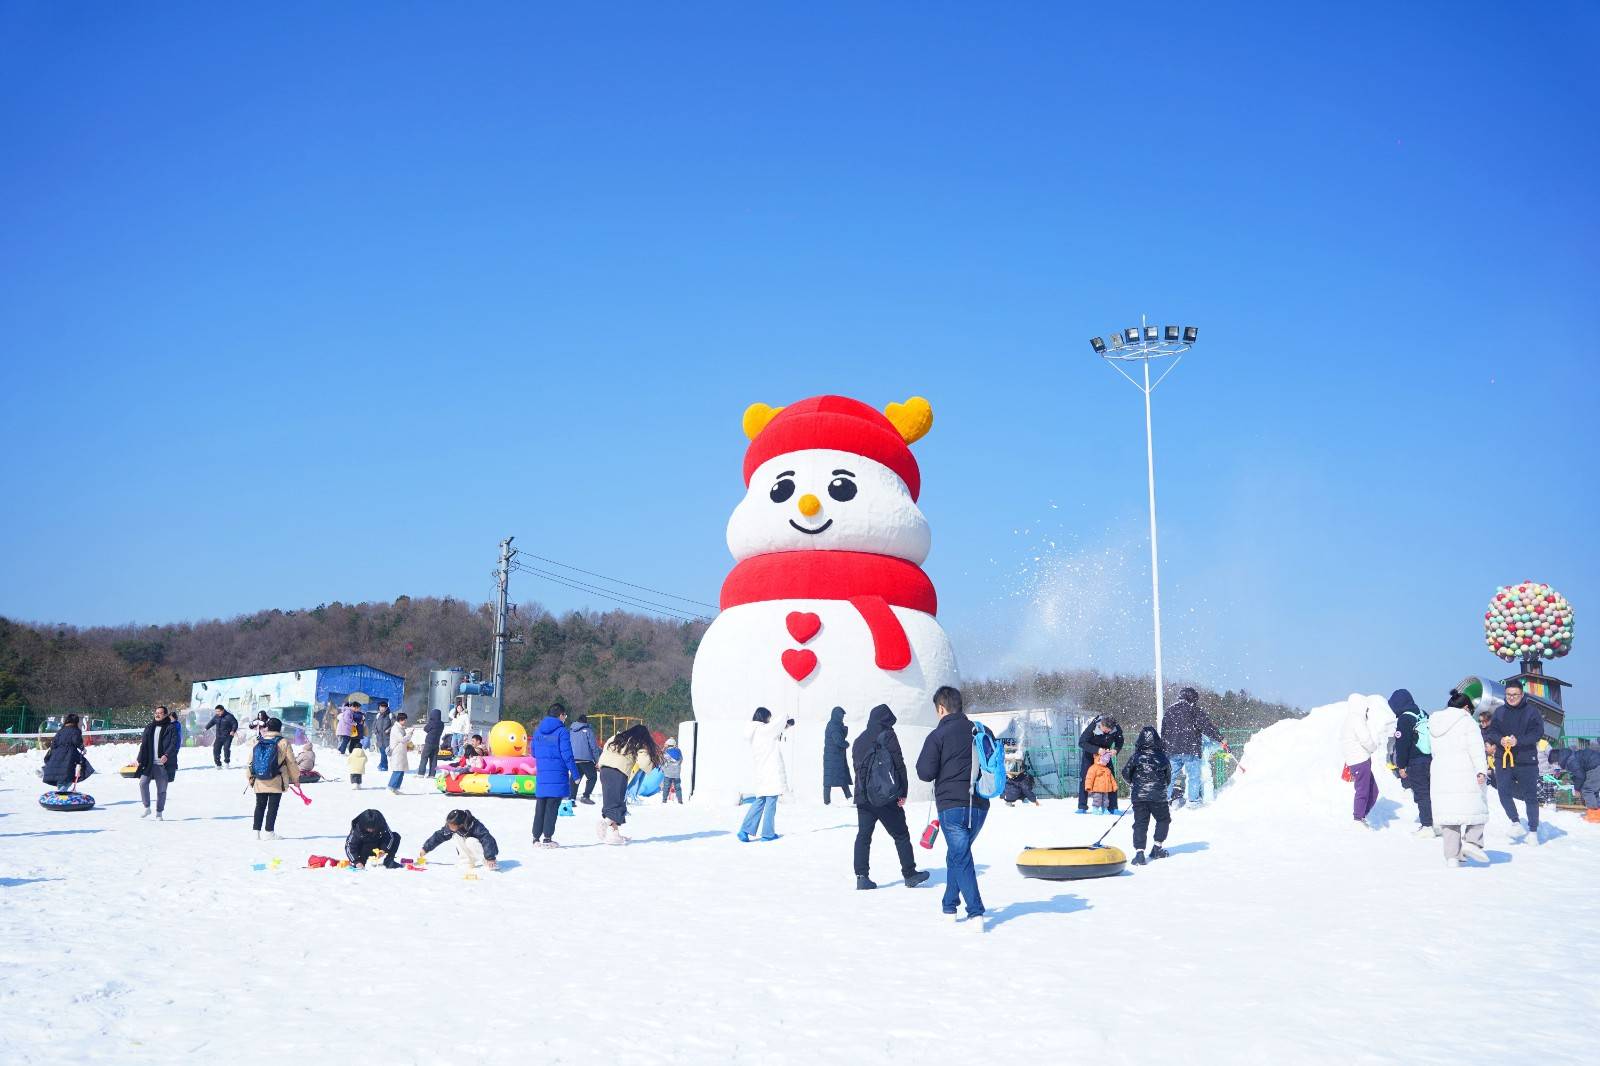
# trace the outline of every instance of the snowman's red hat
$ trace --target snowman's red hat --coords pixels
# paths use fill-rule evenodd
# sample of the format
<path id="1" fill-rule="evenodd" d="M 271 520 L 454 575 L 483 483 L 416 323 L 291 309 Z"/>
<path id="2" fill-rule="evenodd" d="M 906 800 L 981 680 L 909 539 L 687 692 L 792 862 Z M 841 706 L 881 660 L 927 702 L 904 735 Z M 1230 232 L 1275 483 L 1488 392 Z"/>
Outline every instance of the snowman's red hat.
<path id="1" fill-rule="evenodd" d="M 755 429 L 744 459 L 743 476 L 747 487 L 755 471 L 766 461 L 795 451 L 825 449 L 857 454 L 880 463 L 901 477 L 914 501 L 920 495 L 920 471 L 903 432 L 886 415 L 857 400 L 835 395 L 823 395 L 803 400 L 774 411 L 764 405 L 753 405 L 744 418 L 747 432 Z M 923 423 L 913 440 L 927 430 Z M 927 401 L 920 401 L 922 410 L 927 411 Z M 931 410 L 924 421 L 931 425 Z"/>

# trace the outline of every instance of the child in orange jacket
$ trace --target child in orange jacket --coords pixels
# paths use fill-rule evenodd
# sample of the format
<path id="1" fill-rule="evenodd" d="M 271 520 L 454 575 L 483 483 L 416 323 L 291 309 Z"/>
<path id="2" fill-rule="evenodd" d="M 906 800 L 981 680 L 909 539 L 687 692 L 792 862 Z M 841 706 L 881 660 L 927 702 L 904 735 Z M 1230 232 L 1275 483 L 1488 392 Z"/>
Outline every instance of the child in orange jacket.
<path id="1" fill-rule="evenodd" d="M 1090 798 L 1091 808 L 1098 812 L 1116 811 L 1117 785 L 1110 766 L 1112 753 L 1108 748 L 1097 753 L 1094 764 L 1089 768 L 1085 785 Z"/>

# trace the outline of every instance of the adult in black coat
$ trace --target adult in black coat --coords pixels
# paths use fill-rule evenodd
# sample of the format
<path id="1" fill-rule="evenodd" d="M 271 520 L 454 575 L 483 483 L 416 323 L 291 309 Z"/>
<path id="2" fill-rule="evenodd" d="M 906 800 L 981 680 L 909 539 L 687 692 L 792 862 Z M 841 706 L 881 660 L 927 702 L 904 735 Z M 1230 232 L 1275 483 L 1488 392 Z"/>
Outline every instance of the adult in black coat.
<path id="1" fill-rule="evenodd" d="M 940 720 L 921 748 L 916 766 L 920 780 L 934 783 L 934 794 L 946 847 L 947 869 L 946 888 L 941 900 L 943 914 L 956 916 L 962 897 L 966 902 L 968 920 L 981 919 L 985 912 L 979 889 L 971 849 L 983 827 L 990 801 L 975 792 L 975 768 L 973 759 L 974 723 L 964 715 L 962 694 L 952 686 L 943 686 L 934 693 L 934 704 Z"/>
<path id="2" fill-rule="evenodd" d="M 1419 820 L 1421 828 L 1430 829 L 1433 825 L 1431 798 L 1431 755 L 1420 751 L 1419 731 L 1427 731 L 1427 717 L 1419 708 L 1408 690 L 1399 689 L 1389 697 L 1388 704 L 1396 719 L 1394 734 L 1394 764 L 1404 786 L 1411 790 L 1419 811 Z"/>
<path id="3" fill-rule="evenodd" d="M 858 889 L 873 889 L 877 887 L 870 879 L 870 846 L 874 827 L 881 823 L 894 842 L 906 887 L 914 887 L 928 879 L 928 873 L 917 871 L 908 827 L 903 809 L 908 790 L 908 778 L 901 748 L 893 728 L 896 719 L 889 707 L 881 704 L 871 710 L 866 726 L 856 739 L 851 751 L 857 785 L 854 799 L 858 815 L 858 831 L 854 848 L 854 867 Z M 869 793 L 869 783 L 875 791 L 879 779 L 872 772 L 886 764 L 889 774 L 889 797 Z"/>
<path id="4" fill-rule="evenodd" d="M 141 817 L 146 817 L 151 813 L 149 788 L 153 781 L 157 787 L 155 814 L 157 819 L 161 821 L 169 782 L 177 767 L 180 734 L 178 725 L 169 715 L 167 706 L 157 706 L 154 710 L 152 720 L 143 730 L 136 760 L 136 767 L 144 813 Z"/>
<path id="5" fill-rule="evenodd" d="M 441 711 L 436 707 L 429 711 L 424 730 L 424 749 L 420 754 L 417 776 L 422 777 L 433 777 L 436 771 L 437 756 L 443 733 L 444 725 Z"/>
<path id="6" fill-rule="evenodd" d="M 1539 822 L 1537 742 L 1545 736 L 1544 722 L 1539 710 L 1526 700 L 1520 682 L 1514 681 L 1506 685 L 1506 703 L 1494 713 L 1490 728 L 1496 747 L 1492 757 L 1497 791 L 1505 813 L 1514 824 L 1519 821 L 1514 799 L 1523 799 L 1528 830 L 1537 834 Z"/>
<path id="7" fill-rule="evenodd" d="M 213 730 L 213 756 L 216 767 L 231 765 L 231 745 L 238 728 L 238 720 L 222 705 L 217 705 L 214 709 L 214 714 L 205 727 Z"/>
<path id="8" fill-rule="evenodd" d="M 1220 745 L 1223 741 L 1220 731 L 1214 722 L 1198 703 L 1198 691 L 1187 687 L 1181 690 L 1180 698 L 1163 712 L 1160 734 L 1171 757 L 1188 756 L 1198 757 L 1203 754 L 1203 738 L 1208 738 Z"/>
<path id="9" fill-rule="evenodd" d="M 1166 838 L 1171 818 L 1168 797 L 1171 781 L 1171 761 L 1162 739 L 1153 726 L 1144 726 L 1136 738 L 1134 752 L 1124 767 L 1124 778 L 1129 784 L 1134 820 L 1135 865 L 1144 865 L 1146 860 L 1144 852 L 1149 822 L 1153 818 L 1155 822 L 1155 846 L 1152 850 L 1151 858 L 1162 858 L 1166 853 L 1162 845 Z"/>
<path id="10" fill-rule="evenodd" d="M 354 817 L 346 842 L 346 854 L 350 862 L 357 867 L 364 867 L 378 849 L 385 852 L 383 865 L 389 869 L 401 865 L 396 859 L 400 844 L 400 835 L 390 829 L 382 813 L 375 809 L 367 809 Z"/>
<path id="11" fill-rule="evenodd" d="M 44 782 L 65 791 L 76 781 L 84 780 L 94 772 L 85 755 L 83 737 L 79 724 L 79 715 L 68 714 L 63 725 L 54 735 L 44 763 L 42 774 Z"/>
<path id="12" fill-rule="evenodd" d="M 1099 751 L 1109 749 L 1119 754 L 1123 748 L 1125 739 L 1119 724 L 1111 716 L 1095 716 L 1081 734 L 1078 743 L 1080 751 L 1080 781 L 1078 797 L 1078 811 L 1086 814 L 1088 809 L 1088 796 L 1086 786 L 1087 774 Z"/>
<path id="13" fill-rule="evenodd" d="M 834 787 L 842 788 L 845 799 L 851 799 L 851 779 L 849 761 L 850 746 L 847 741 L 848 732 L 844 723 L 845 711 L 842 707 L 834 707 L 830 720 L 825 729 L 823 778 L 825 805 L 831 803 L 831 792 Z"/>

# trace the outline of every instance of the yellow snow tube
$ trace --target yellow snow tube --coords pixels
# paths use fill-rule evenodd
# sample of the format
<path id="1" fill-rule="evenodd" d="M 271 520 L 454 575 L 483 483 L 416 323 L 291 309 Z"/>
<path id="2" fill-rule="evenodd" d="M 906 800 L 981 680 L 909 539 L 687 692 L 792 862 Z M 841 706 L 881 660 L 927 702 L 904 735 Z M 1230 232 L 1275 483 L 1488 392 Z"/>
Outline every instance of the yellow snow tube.
<path id="1" fill-rule="evenodd" d="M 139 777 L 137 763 L 133 764 L 127 764 L 120 768 L 119 775 L 124 778 L 135 778 Z"/>
<path id="2" fill-rule="evenodd" d="M 1125 871 L 1127 855 L 1118 848 L 1110 846 L 1072 846 L 1068 847 L 1030 847 L 1023 850 L 1017 859 L 1017 869 L 1021 876 L 1049 880 L 1075 880 L 1115 876 Z"/>

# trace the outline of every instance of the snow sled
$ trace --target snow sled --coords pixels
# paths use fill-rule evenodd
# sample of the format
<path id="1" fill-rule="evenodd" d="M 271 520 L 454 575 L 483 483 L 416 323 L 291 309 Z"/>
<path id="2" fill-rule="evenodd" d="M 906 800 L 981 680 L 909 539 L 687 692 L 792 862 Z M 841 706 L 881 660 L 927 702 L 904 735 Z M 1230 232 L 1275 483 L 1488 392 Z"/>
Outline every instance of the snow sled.
<path id="1" fill-rule="evenodd" d="M 326 780 L 321 773 L 313 769 L 300 772 L 299 781 L 301 784 L 312 783 L 317 783 Z"/>
<path id="2" fill-rule="evenodd" d="M 1025 877 L 1056 881 L 1075 880 L 1115 876 L 1123 872 L 1127 863 L 1127 855 L 1118 848 L 1110 846 L 1072 846 L 1068 847 L 1030 847 L 1023 850 L 1017 860 L 1017 871 Z"/>
<path id="3" fill-rule="evenodd" d="M 138 772 L 137 764 L 127 764 L 120 768 L 118 772 L 121 777 L 131 779 L 139 777 Z"/>
<path id="4" fill-rule="evenodd" d="M 95 799 L 88 794 L 74 791 L 64 792 L 52 790 L 40 795 L 39 805 L 47 810 L 62 811 L 86 811 L 95 808 Z"/>

